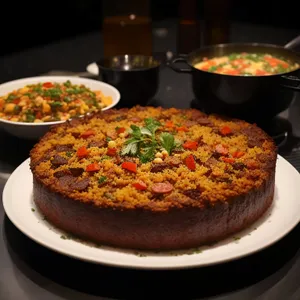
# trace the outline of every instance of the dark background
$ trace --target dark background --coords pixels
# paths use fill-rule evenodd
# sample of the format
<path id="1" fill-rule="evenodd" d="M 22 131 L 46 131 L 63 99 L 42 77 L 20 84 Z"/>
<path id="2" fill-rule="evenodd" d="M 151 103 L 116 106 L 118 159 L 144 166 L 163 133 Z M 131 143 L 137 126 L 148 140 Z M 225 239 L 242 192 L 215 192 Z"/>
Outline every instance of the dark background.
<path id="1" fill-rule="evenodd" d="M 1 40 L 0 55 L 5 55 L 36 46 L 43 45 L 66 38 L 93 31 L 100 31 L 102 23 L 102 2 L 107 0 L 77 0 L 27 1 L 20 1 L 20 2 L 4 0 L 1 4 L 2 5 L 0 22 L 1 34 Z M 300 29 L 299 12 L 295 6 L 297 2 L 289 0 L 276 2 L 272 1 L 255 0 L 245 1 L 231 0 L 230 19 L 233 22 L 244 22 L 248 23 L 269 25 L 275 27 Z M 152 20 L 160 20 L 178 17 L 178 0 L 151 0 Z M 198 12 L 199 18 L 204 19 L 202 6 L 204 1 L 198 0 L 199 7 Z"/>

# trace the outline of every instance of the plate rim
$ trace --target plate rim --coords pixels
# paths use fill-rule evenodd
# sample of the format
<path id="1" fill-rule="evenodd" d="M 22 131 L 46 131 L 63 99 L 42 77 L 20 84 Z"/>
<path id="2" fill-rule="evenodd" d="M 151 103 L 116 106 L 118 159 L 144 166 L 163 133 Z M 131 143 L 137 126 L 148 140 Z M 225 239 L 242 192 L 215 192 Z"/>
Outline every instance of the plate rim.
<path id="1" fill-rule="evenodd" d="M 13 172 L 5 184 L 2 195 L 2 199 L 4 210 L 6 215 L 16 228 L 29 238 L 38 244 L 55 252 L 72 258 L 90 263 L 104 265 L 114 267 L 145 270 L 175 270 L 199 268 L 221 264 L 240 259 L 252 255 L 265 249 L 273 245 L 284 237 L 296 227 L 300 221 L 300 216 L 293 221 L 292 224 L 285 228 L 274 238 L 262 245 L 242 253 L 235 256 L 233 255 L 223 259 L 218 259 L 212 262 L 198 264 L 193 262 L 189 264 L 183 264 L 183 263 L 171 265 L 151 265 L 133 264 L 121 262 L 116 262 L 101 260 L 96 260 L 79 254 L 75 252 L 70 253 L 68 250 L 58 249 L 53 245 L 51 245 L 51 241 L 44 240 L 35 237 L 33 232 L 26 231 L 13 217 L 10 213 L 10 210 L 8 202 L 9 197 L 12 197 L 11 192 L 13 179 L 19 171 L 24 165 L 29 164 L 30 158 L 28 158 L 20 164 Z M 283 163 L 287 164 L 290 169 L 294 174 L 293 176 L 297 176 L 300 185 L 300 174 L 294 166 L 287 160 L 278 154 L 276 160 L 280 159 Z M 123 251 L 119 247 L 118 250 Z"/>

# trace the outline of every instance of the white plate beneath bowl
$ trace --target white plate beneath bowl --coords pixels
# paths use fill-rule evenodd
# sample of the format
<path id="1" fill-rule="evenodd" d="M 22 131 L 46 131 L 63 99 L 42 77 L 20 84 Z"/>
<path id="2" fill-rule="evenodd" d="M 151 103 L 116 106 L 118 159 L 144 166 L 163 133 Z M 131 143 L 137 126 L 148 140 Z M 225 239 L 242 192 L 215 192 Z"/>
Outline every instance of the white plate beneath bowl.
<path id="1" fill-rule="evenodd" d="M 61 83 L 70 80 L 74 84 L 82 84 L 86 86 L 92 90 L 101 90 L 105 96 L 112 96 L 112 104 L 102 109 L 103 110 L 107 110 L 116 106 L 120 99 L 120 94 L 118 90 L 114 87 L 106 83 L 96 80 L 90 79 L 71 76 L 39 76 L 33 77 L 20 79 L 0 84 L 0 94 L 1 96 L 23 87 L 29 84 L 33 84 L 41 82 L 56 82 Z M 42 136 L 49 130 L 52 125 L 57 125 L 66 121 L 61 121 L 42 123 L 37 123 L 15 122 L 10 121 L 6 120 L 0 118 L 0 127 L 9 133 L 17 137 L 25 139 L 30 139 L 37 140 Z"/>
<path id="2" fill-rule="evenodd" d="M 300 175 L 295 168 L 282 157 L 278 156 L 276 175 L 276 191 L 273 205 L 261 219 L 248 229 L 236 235 L 212 246 L 190 251 L 180 251 L 172 253 L 153 253 L 140 252 L 104 247 L 98 248 L 89 244 L 71 239 L 62 239 L 65 233 L 55 228 L 45 221 L 36 208 L 32 199 L 32 176 L 29 166 L 29 158 L 15 170 L 6 183 L 3 193 L 3 203 L 6 214 L 18 229 L 35 241 L 53 250 L 68 256 L 91 262 L 121 267 L 152 269 L 173 269 L 199 267 L 220 263 L 240 258 L 258 251 L 278 241 L 296 226 L 300 220 Z"/>

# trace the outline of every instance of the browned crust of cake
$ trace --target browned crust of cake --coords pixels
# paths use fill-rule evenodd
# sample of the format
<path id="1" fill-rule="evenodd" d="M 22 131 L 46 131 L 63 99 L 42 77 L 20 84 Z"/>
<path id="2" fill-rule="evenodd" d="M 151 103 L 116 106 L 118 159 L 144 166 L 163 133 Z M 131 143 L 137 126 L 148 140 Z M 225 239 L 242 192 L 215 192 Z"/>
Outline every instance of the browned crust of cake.
<path id="1" fill-rule="evenodd" d="M 35 203 L 47 220 L 59 228 L 77 236 L 100 244 L 132 249 L 151 250 L 172 250 L 196 247 L 223 239 L 246 228 L 262 216 L 272 203 L 273 199 L 275 182 L 274 173 L 265 184 L 259 189 L 232 199 L 231 203 L 218 202 L 215 206 L 203 208 L 187 208 L 179 209 L 175 208 L 166 212 L 152 212 L 139 209 L 133 210 L 117 210 L 110 208 L 100 208 L 64 197 L 59 194 L 54 193 L 35 179 L 33 186 L 33 197 Z"/>
<path id="2" fill-rule="evenodd" d="M 41 143 L 45 145 L 51 137 L 60 128 L 66 130 L 88 122 L 95 117 L 102 118 L 108 122 L 117 116 L 125 116 L 128 110 L 111 110 L 101 114 L 66 123 L 55 127 L 32 149 L 30 166 L 33 174 L 33 197 L 37 206 L 49 221 L 59 228 L 77 236 L 102 244 L 126 248 L 156 250 L 181 249 L 195 247 L 220 240 L 249 226 L 260 217 L 272 203 L 274 194 L 276 159 L 277 154 L 274 142 L 267 134 L 255 125 L 251 125 L 239 120 L 230 120 L 240 126 L 241 130 L 245 130 L 245 135 L 249 136 L 248 143 L 259 141 L 258 148 L 260 152 L 256 156 L 256 167 L 250 172 L 245 173 L 253 184 L 251 189 L 233 196 L 220 199 L 194 195 L 191 189 L 188 194 L 178 197 L 178 194 L 171 194 L 164 197 L 165 200 L 150 200 L 144 203 L 110 201 L 106 199 L 87 199 L 80 193 L 74 195 L 67 190 L 63 190 L 55 183 L 57 179 L 53 178 L 51 184 L 45 184 L 45 175 L 37 171 L 37 166 L 44 157 L 39 151 Z M 185 112 L 196 112 L 199 118 L 207 118 L 206 114 L 193 110 L 181 110 Z M 260 180 L 260 185 L 255 184 L 256 178 Z M 232 186 L 229 182 L 226 188 L 230 190 Z M 242 177 L 244 171 L 237 171 Z M 226 123 L 226 118 L 219 118 Z M 162 114 L 165 109 L 161 109 Z M 261 151 L 267 151 L 267 154 Z"/>

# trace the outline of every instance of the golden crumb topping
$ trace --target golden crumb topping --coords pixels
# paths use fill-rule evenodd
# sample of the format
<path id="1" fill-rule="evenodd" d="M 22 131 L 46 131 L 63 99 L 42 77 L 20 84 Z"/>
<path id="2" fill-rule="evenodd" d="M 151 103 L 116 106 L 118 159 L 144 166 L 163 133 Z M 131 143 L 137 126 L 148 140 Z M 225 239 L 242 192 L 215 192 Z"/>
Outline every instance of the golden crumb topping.
<path id="1" fill-rule="evenodd" d="M 276 160 L 276 148 L 272 139 L 258 127 L 239 120 L 233 120 L 214 115 L 209 116 L 195 109 L 168 109 L 138 106 L 130 109 L 109 110 L 87 118 L 72 121 L 55 127 L 41 139 L 31 152 L 31 167 L 35 178 L 51 189 L 75 200 L 90 202 L 102 207 L 125 208 L 139 208 L 155 210 L 166 210 L 173 207 L 202 207 L 212 205 L 218 201 L 227 201 L 255 189 L 259 189 L 275 170 Z"/>

